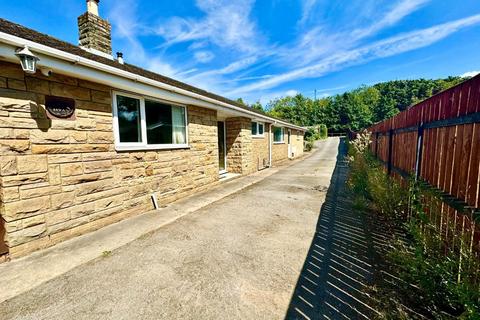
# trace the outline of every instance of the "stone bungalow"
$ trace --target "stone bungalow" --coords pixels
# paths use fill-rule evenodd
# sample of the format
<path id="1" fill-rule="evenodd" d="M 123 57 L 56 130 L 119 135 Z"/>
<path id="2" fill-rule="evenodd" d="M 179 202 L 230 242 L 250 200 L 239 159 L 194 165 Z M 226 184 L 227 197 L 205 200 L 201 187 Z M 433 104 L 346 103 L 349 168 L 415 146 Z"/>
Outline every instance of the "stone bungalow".
<path id="1" fill-rule="evenodd" d="M 123 62 L 121 53 L 114 60 L 111 50 L 110 24 L 98 15 L 98 0 L 87 0 L 88 11 L 78 18 L 80 46 L 75 46 L 0 18 L 0 253 L 17 257 L 132 216 L 140 214 L 220 183 L 227 173 L 246 175 L 302 155 L 304 129 L 251 109 L 225 98 Z"/>

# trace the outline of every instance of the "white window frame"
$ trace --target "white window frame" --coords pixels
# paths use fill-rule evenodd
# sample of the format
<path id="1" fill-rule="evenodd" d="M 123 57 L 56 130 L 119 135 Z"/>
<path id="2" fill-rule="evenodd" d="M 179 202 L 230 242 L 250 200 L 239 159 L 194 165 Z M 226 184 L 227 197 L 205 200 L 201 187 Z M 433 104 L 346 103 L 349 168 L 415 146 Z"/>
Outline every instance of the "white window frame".
<path id="1" fill-rule="evenodd" d="M 113 91 L 113 127 L 115 143 L 115 149 L 118 151 L 154 150 L 171 149 L 181 149 L 190 148 L 189 144 L 188 125 L 188 108 L 184 105 L 177 104 L 167 101 L 147 96 L 139 95 L 117 91 Z M 147 130 L 146 123 L 145 100 L 153 101 L 175 106 L 183 107 L 185 111 L 185 132 L 186 144 L 147 144 Z M 140 124 L 140 129 L 142 142 L 120 142 L 120 137 L 117 104 L 117 95 L 140 100 L 140 115 L 141 119 Z"/>
<path id="2" fill-rule="evenodd" d="M 255 124 L 257 129 L 257 133 L 255 136 L 252 132 L 252 138 L 263 138 L 265 134 L 265 123 L 262 122 L 252 121 L 252 124 Z M 263 127 L 262 134 L 258 134 L 260 125 Z"/>
<path id="3" fill-rule="evenodd" d="M 273 144 L 284 144 L 285 142 L 285 132 L 284 127 L 281 127 L 273 126 L 272 135 L 273 133 Z M 274 134 L 275 128 L 280 128 L 282 132 L 282 140 L 280 141 L 275 141 L 275 132 Z"/>

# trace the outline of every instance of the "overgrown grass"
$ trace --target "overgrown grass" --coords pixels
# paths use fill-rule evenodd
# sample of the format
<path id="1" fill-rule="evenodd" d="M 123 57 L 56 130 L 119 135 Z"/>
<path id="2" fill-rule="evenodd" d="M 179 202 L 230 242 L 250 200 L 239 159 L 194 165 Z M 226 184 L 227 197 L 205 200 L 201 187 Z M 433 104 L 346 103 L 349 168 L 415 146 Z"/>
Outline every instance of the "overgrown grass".
<path id="1" fill-rule="evenodd" d="M 399 279 L 392 282 L 386 282 L 374 291 L 379 310 L 383 310 L 382 319 L 393 319 L 431 318 L 438 319 L 480 319 L 480 265 L 478 257 L 468 238 L 458 232 L 458 225 L 448 226 L 449 221 L 438 224 L 432 217 L 441 217 L 443 207 L 438 195 L 422 187 L 414 181 L 399 181 L 387 175 L 383 167 L 368 151 L 368 141 L 353 141 L 349 146 L 349 154 L 350 170 L 348 183 L 356 198 L 353 205 L 357 209 L 368 209 L 383 218 L 380 220 L 388 224 L 392 231 L 390 242 L 390 252 L 385 258 L 390 273 Z M 450 238 L 443 235 L 444 225 L 450 229 Z M 362 136 L 363 140 L 368 140 L 369 136 Z"/>

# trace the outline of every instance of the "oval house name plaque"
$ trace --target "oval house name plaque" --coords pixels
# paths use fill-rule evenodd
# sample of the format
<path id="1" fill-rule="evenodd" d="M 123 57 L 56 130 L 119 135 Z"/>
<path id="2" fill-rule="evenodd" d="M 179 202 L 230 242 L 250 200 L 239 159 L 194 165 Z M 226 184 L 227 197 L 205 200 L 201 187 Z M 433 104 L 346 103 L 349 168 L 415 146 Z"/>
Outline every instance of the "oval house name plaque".
<path id="1" fill-rule="evenodd" d="M 54 119 L 75 120 L 75 100 L 73 99 L 61 97 L 51 96 L 45 96 L 45 104 L 48 117 Z"/>

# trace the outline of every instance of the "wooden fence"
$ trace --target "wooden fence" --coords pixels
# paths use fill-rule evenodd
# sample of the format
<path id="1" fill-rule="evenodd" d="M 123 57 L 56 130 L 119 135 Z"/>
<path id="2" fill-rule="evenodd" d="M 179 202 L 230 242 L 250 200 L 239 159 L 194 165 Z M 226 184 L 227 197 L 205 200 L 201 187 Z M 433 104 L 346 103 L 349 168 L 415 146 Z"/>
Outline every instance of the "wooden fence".
<path id="1" fill-rule="evenodd" d="M 441 200 L 437 215 L 430 217 L 446 240 L 455 242 L 460 234 L 463 242 L 468 241 L 469 250 L 480 248 L 480 195 L 480 77 L 479 75 L 411 107 L 392 118 L 376 124 L 368 129 L 372 134 L 371 150 L 380 161 L 384 163 L 388 172 L 394 176 L 414 178 L 437 192 L 438 196 Z"/>

